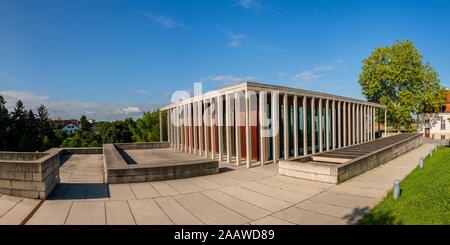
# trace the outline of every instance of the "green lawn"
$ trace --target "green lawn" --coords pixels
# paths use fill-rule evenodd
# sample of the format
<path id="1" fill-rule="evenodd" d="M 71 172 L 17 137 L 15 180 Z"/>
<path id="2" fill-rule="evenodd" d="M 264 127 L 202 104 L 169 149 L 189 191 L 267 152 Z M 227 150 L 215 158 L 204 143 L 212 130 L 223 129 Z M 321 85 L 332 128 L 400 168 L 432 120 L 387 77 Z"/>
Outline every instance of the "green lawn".
<path id="1" fill-rule="evenodd" d="M 393 224 L 400 225 L 423 225 L 427 224 L 440 225 L 450 225 L 450 147 L 441 146 L 437 152 L 433 152 L 433 158 L 426 157 L 424 161 L 424 166 L 421 170 L 419 166 L 410 173 L 401 183 L 401 196 L 396 200 L 393 199 L 393 194 L 392 190 L 384 200 L 363 217 L 359 224 L 368 225 L 376 224 L 385 225 L 389 225 Z"/>

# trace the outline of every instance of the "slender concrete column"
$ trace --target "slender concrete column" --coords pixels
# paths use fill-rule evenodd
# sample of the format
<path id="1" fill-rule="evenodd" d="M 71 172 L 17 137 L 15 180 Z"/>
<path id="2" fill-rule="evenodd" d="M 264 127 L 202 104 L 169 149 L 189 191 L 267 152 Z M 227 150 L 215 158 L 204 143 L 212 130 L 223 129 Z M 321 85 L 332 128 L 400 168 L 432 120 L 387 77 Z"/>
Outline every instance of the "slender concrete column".
<path id="1" fill-rule="evenodd" d="M 197 113 L 198 119 L 197 117 L 198 122 L 199 140 L 199 155 L 202 156 L 203 154 L 203 131 L 204 133 L 203 126 L 203 109 L 202 100 L 201 100 L 196 103 L 198 103 L 197 107 L 198 111 Z"/>
<path id="2" fill-rule="evenodd" d="M 286 94 L 284 94 L 283 99 L 283 113 L 284 121 L 283 119 L 284 125 L 283 124 L 284 134 L 284 159 L 287 160 L 288 160 L 289 156 L 289 114 L 288 99 L 288 95 Z"/>
<path id="3" fill-rule="evenodd" d="M 340 148 L 342 144 L 341 135 L 341 107 L 341 101 L 338 101 L 337 110 L 337 130 L 338 134 L 337 139 L 337 148 Z"/>
<path id="4" fill-rule="evenodd" d="M 363 135 L 363 105 L 360 105 L 359 108 L 359 115 L 360 119 L 359 123 L 360 133 L 360 142 L 362 143 L 364 142 Z"/>
<path id="5" fill-rule="evenodd" d="M 342 110 L 343 116 L 342 114 L 343 122 L 343 127 L 342 125 L 343 131 L 343 135 L 342 133 L 343 141 L 343 147 L 346 147 L 347 145 L 347 114 L 346 116 L 347 107 L 346 109 L 347 102 L 342 102 Z"/>
<path id="6" fill-rule="evenodd" d="M 298 135 L 299 131 L 298 122 L 298 99 L 297 95 L 294 95 L 293 99 L 294 115 L 293 121 L 294 123 L 293 127 L 294 143 L 294 157 L 298 157 Z"/>
<path id="7" fill-rule="evenodd" d="M 193 134 L 192 111 L 191 103 L 189 103 L 188 105 L 187 103 L 188 111 L 188 120 L 189 138 L 189 153 L 191 153 L 192 155 L 194 147 L 193 146 Z"/>
<path id="8" fill-rule="evenodd" d="M 312 154 L 315 154 L 315 114 L 314 116 L 315 112 L 314 98 L 311 98 L 311 134 L 312 150 Z"/>
<path id="9" fill-rule="evenodd" d="M 384 126 L 385 136 L 387 136 L 387 107 L 385 110 L 385 119 Z"/>
<path id="10" fill-rule="evenodd" d="M 211 98 L 210 101 L 210 113 L 211 137 L 211 159 L 215 159 L 215 137 L 215 117 L 214 117 L 216 113 L 216 103 L 214 100 L 214 98 Z"/>
<path id="11" fill-rule="evenodd" d="M 246 167 L 249 168 L 251 167 L 252 155 L 252 146 L 251 127 L 251 107 L 250 109 L 251 104 L 249 92 L 247 89 L 245 92 L 245 107 L 246 113 L 245 111 L 246 119 L 245 127 L 246 135 Z"/>
<path id="12" fill-rule="evenodd" d="M 367 105 L 364 105 L 364 141 L 368 142 L 367 141 L 369 140 L 367 136 L 367 131 L 368 127 L 367 123 L 368 119 L 367 110 Z"/>
<path id="13" fill-rule="evenodd" d="M 334 99 L 332 102 L 332 149 L 336 149 L 336 102 Z"/>
<path id="14" fill-rule="evenodd" d="M 189 133 L 188 126 L 188 109 L 187 104 L 184 104 L 183 114 L 184 120 L 184 152 L 188 153 L 189 136 L 188 131 Z"/>
<path id="15" fill-rule="evenodd" d="M 359 136 L 359 104 L 355 104 L 355 136 L 356 140 L 355 138 L 355 143 L 358 144 L 360 143 Z"/>
<path id="16" fill-rule="evenodd" d="M 160 142 L 161 142 L 163 141 L 162 136 L 162 112 L 163 111 L 159 110 L 159 121 L 160 131 L 159 129 L 160 133 L 159 131 L 160 138 Z"/>
<path id="17" fill-rule="evenodd" d="M 367 131 L 368 135 L 368 140 L 371 141 L 371 113 L 370 106 L 367 107 L 368 115 L 368 133 Z"/>
<path id="18" fill-rule="evenodd" d="M 180 117 L 179 124 L 179 140 L 180 138 L 179 145 L 179 151 L 183 151 L 183 147 L 184 147 L 183 143 L 184 137 L 184 133 L 183 129 L 184 123 L 183 106 L 181 104 L 179 107 L 179 113 Z"/>
<path id="19" fill-rule="evenodd" d="M 175 135 L 175 140 L 174 149 L 178 150 L 179 141 L 178 124 L 179 119 L 178 108 L 176 107 L 174 107 L 174 127 L 173 125 L 175 133 L 174 137 Z"/>
<path id="20" fill-rule="evenodd" d="M 197 133 L 198 127 L 197 129 L 198 123 L 198 114 L 197 116 L 198 111 L 197 106 L 197 102 L 193 102 L 192 104 L 193 118 L 193 141 L 194 139 L 193 146 L 193 154 L 197 154 L 198 152 L 198 138 Z"/>
<path id="21" fill-rule="evenodd" d="M 209 99 L 205 99 L 204 102 L 204 125 L 205 149 L 205 157 L 207 157 L 208 158 L 210 154 L 209 150 L 210 144 L 210 130 L 208 130 L 208 120 L 210 116 L 211 111 L 209 110 L 207 106 L 209 101 Z"/>
<path id="22" fill-rule="evenodd" d="M 352 145 L 356 144 L 356 119 L 355 106 L 356 106 L 354 102 L 352 105 L 352 123 L 353 121 L 352 126 Z"/>
<path id="23" fill-rule="evenodd" d="M 167 115 L 167 141 L 170 147 L 171 143 L 171 140 L 170 135 L 171 137 L 170 126 L 170 122 L 169 124 L 170 120 L 170 109 L 166 109 L 168 110 L 165 110 Z"/>
<path id="24" fill-rule="evenodd" d="M 325 122 L 326 124 L 326 129 L 325 131 L 326 135 L 325 140 L 326 138 L 326 150 L 327 152 L 330 148 L 330 125 L 329 108 L 329 99 L 326 99 L 326 105 L 325 107 L 326 115 L 325 119 L 326 118 Z"/>
<path id="25" fill-rule="evenodd" d="M 229 163 L 230 165 L 232 158 L 232 148 L 231 150 L 232 144 L 231 142 L 232 138 L 231 130 L 232 131 L 231 127 L 233 126 L 232 119 L 232 111 L 230 94 L 227 93 L 226 96 L 226 142 L 227 149 L 226 147 L 227 159 L 227 163 Z"/>
<path id="26" fill-rule="evenodd" d="M 272 105 L 272 130 L 273 136 L 272 134 L 273 140 L 273 161 L 274 163 L 278 162 L 279 156 L 279 128 L 279 93 L 277 92 L 273 92 L 271 93 Z"/>
<path id="27" fill-rule="evenodd" d="M 218 125 L 217 123 L 218 129 L 218 146 L 219 154 L 218 152 L 219 160 L 219 161 L 223 161 L 223 98 L 220 94 L 218 97 L 217 95 L 217 107 L 218 105 L 217 111 L 218 115 L 217 113 Z"/>
<path id="28" fill-rule="evenodd" d="M 307 97 L 305 96 L 303 97 L 302 106 L 302 112 L 303 118 L 302 116 L 303 122 L 303 154 L 305 157 L 308 153 L 307 140 Z"/>
<path id="29" fill-rule="evenodd" d="M 323 130 L 322 119 L 322 98 L 319 99 L 318 110 L 318 123 L 319 141 L 319 152 L 322 152 L 323 150 L 323 133 L 322 128 Z"/>
<path id="30" fill-rule="evenodd" d="M 375 106 L 372 106 L 372 140 L 375 140 Z"/>
<path id="31" fill-rule="evenodd" d="M 347 103 L 348 105 L 348 114 L 347 112 L 348 116 L 348 125 L 347 123 L 348 127 L 347 130 L 348 136 L 347 134 L 348 144 L 349 146 L 352 145 L 351 132 L 352 132 L 351 129 L 351 121 L 352 123 L 351 114 L 351 103 Z"/>
<path id="32" fill-rule="evenodd" d="M 378 108 L 378 123 L 377 121 L 378 125 L 378 135 L 380 139 L 381 137 L 381 108 Z"/>
<path id="33" fill-rule="evenodd" d="M 235 140 L 236 152 L 236 165 L 239 166 L 241 162 L 241 132 L 240 128 L 241 124 L 241 102 L 240 93 L 236 92 L 235 93 L 235 136 L 236 142 Z"/>
<path id="34" fill-rule="evenodd" d="M 268 125 L 266 124 L 267 116 L 266 112 L 267 100 L 267 92 L 265 91 L 260 91 L 259 94 L 259 110 L 260 130 L 260 163 L 262 167 L 265 163 L 266 155 L 266 127 L 263 125 Z"/>

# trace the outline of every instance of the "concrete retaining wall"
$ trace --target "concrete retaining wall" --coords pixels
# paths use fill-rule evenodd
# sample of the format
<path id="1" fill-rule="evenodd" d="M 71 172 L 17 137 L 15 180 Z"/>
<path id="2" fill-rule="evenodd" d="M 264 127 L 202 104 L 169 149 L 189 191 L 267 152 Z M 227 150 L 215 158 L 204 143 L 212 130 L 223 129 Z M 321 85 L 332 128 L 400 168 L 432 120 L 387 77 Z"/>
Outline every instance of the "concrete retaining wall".
<path id="1" fill-rule="evenodd" d="M 337 177 L 338 182 L 340 182 L 378 166 L 385 162 L 386 162 L 411 150 L 414 149 L 423 144 L 423 138 L 421 134 L 417 134 L 411 138 L 406 139 L 395 144 L 385 147 L 374 152 L 352 160 L 346 163 L 339 166 L 334 173 Z"/>
<path id="2" fill-rule="evenodd" d="M 119 149 L 122 150 L 142 149 L 146 149 L 163 148 L 169 148 L 170 146 L 168 142 L 139 142 L 137 143 L 114 143 L 114 146 Z"/>
<path id="3" fill-rule="evenodd" d="M 149 143 L 136 143 L 114 144 L 104 144 L 103 149 L 105 172 L 105 177 L 106 183 L 112 184 L 115 183 L 127 183 L 144 182 L 182 178 L 193 177 L 218 173 L 218 160 L 208 160 L 210 159 L 185 161 L 181 160 L 176 162 L 165 162 L 149 164 L 128 164 L 119 152 L 119 150 L 145 149 L 164 148 L 168 148 L 169 144 L 166 142 L 153 142 Z"/>
<path id="4" fill-rule="evenodd" d="M 59 152 L 47 153 L 20 153 L 0 152 L 0 191 L 1 194 L 32 198 L 45 199 L 51 192 L 59 181 L 59 160 L 60 154 Z M 2 159 L 9 159 L 11 160 L 1 160 Z M 35 158 L 37 160 L 30 160 Z"/>

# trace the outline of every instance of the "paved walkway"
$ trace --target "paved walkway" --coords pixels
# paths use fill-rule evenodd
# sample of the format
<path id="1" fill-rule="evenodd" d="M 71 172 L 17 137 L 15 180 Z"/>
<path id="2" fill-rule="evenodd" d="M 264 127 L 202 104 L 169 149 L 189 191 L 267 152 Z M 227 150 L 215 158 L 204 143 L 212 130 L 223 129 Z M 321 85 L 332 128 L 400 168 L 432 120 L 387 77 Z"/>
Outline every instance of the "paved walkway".
<path id="1" fill-rule="evenodd" d="M 26 224 L 235 224 L 353 224 L 374 206 L 383 199 L 391 188 L 395 179 L 402 179 L 417 166 L 420 155 L 426 156 L 433 144 L 424 144 L 418 148 L 399 157 L 383 165 L 338 185 L 311 181 L 278 175 L 277 172 L 278 166 L 274 164 L 247 169 L 243 166 L 235 168 L 223 165 L 231 170 L 214 175 L 165 181 L 143 183 L 106 185 L 99 183 L 63 183 L 56 188 L 50 199 L 45 201 Z M 20 224 L 24 219 L 40 201 L 0 195 L 0 224 Z"/>

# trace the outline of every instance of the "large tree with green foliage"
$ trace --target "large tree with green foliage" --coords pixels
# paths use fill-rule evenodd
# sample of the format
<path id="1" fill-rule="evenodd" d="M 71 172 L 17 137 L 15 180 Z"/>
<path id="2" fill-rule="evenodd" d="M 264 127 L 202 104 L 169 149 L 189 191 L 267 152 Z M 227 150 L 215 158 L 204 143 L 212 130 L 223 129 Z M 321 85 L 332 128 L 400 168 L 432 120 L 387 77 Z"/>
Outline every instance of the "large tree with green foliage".
<path id="1" fill-rule="evenodd" d="M 0 149 L 5 150 L 6 150 L 7 132 L 9 129 L 10 120 L 8 111 L 6 108 L 6 102 L 2 96 L 0 94 Z"/>
<path id="2" fill-rule="evenodd" d="M 359 81 L 364 95 L 368 101 L 382 104 L 387 106 L 388 121 L 399 131 L 402 126 L 409 129 L 413 121 L 413 116 L 423 112 L 439 112 L 442 106 L 445 102 L 446 89 L 441 86 L 438 78 L 438 74 L 431 66 L 429 62 L 425 63 L 422 62 L 423 56 L 414 45 L 412 41 L 406 40 L 404 41 L 397 41 L 394 45 L 385 47 L 377 47 L 368 58 L 363 60 L 362 72 L 359 76 Z"/>

